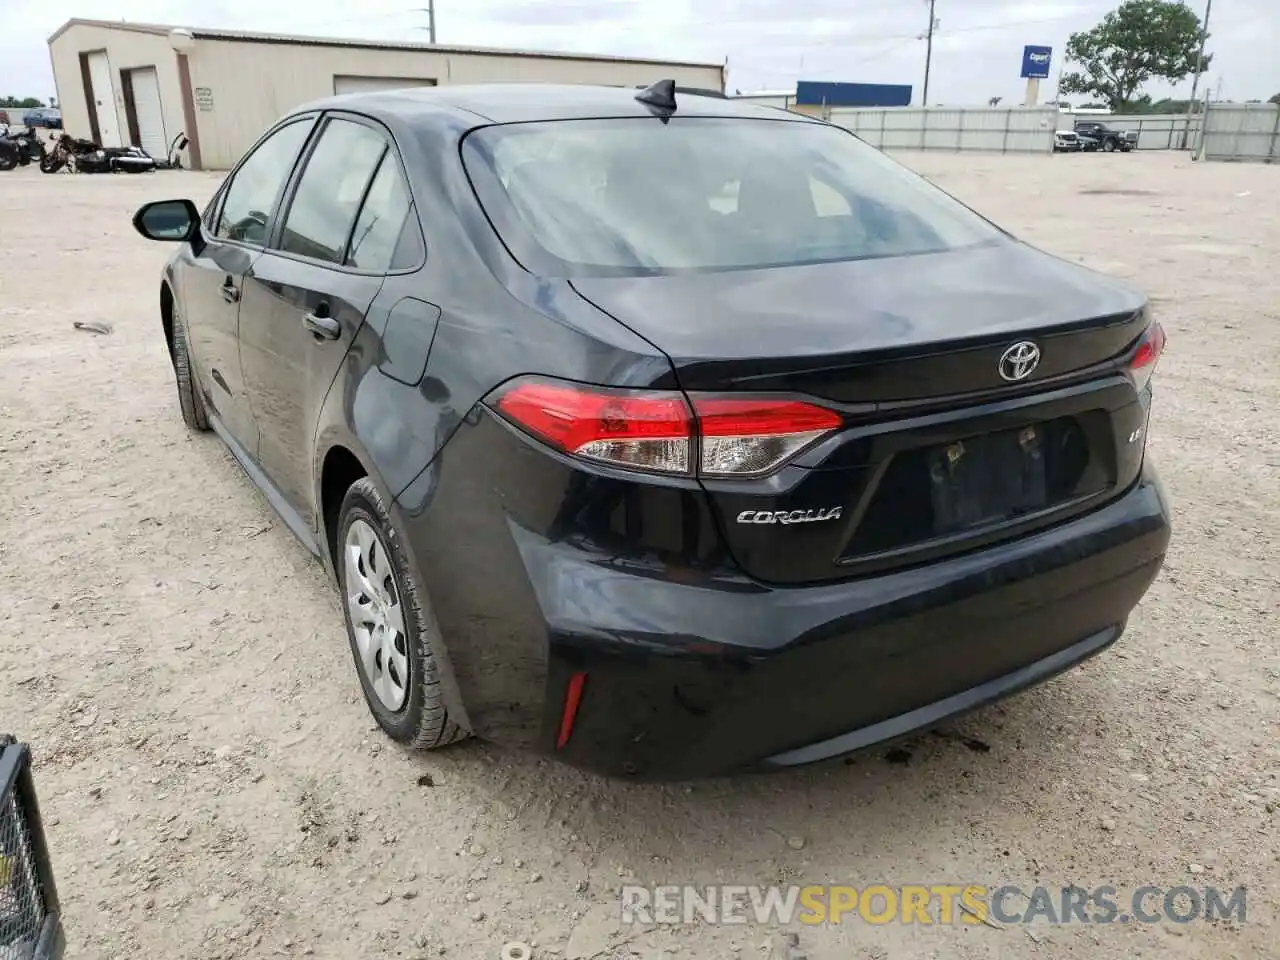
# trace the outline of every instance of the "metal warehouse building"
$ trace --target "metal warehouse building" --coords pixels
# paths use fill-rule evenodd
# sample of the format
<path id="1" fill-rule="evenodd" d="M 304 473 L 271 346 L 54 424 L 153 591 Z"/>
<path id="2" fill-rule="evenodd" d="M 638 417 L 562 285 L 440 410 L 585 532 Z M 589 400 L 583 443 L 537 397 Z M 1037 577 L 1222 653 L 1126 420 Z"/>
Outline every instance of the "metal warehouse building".
<path id="1" fill-rule="evenodd" d="M 348 40 L 171 27 L 162 25 L 71 19 L 48 38 L 63 125 L 74 136 L 90 136 L 107 146 L 134 144 L 161 158 L 179 131 L 189 136 L 187 165 L 197 169 L 224 169 L 234 164 L 264 130 L 292 107 L 333 94 L 399 87 L 492 82 L 550 82 L 634 86 L 669 77 L 686 86 L 724 90 L 723 64 L 624 59 L 591 55 Z"/>

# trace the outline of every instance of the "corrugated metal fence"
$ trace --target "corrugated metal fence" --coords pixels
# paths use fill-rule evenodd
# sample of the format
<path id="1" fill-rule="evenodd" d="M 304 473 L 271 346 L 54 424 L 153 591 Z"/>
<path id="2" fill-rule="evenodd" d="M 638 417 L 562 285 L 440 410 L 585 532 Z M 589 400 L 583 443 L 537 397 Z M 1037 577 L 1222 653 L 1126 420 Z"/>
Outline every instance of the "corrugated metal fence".
<path id="1" fill-rule="evenodd" d="M 1203 159 L 1222 161 L 1247 161 L 1271 163 L 1280 161 L 1280 104 L 1211 103 L 1207 107 L 1199 153 Z"/>
<path id="2" fill-rule="evenodd" d="M 884 150 L 975 151 L 1009 153 L 1052 153 L 1057 107 L 971 108 L 930 107 L 926 108 L 896 108 L 832 109 L 823 115 L 831 122 L 855 133 L 872 145 Z"/>

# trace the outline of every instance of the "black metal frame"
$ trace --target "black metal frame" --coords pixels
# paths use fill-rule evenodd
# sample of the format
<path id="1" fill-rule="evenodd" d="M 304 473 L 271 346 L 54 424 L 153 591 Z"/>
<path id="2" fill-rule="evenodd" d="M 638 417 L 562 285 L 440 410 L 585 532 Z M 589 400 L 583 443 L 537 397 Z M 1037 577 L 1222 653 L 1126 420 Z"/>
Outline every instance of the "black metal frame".
<path id="1" fill-rule="evenodd" d="M 41 816 L 33 782 L 29 749 L 9 735 L 0 734 L 0 804 L 5 803 L 11 795 L 16 796 L 18 806 L 22 814 L 36 869 L 44 911 L 44 917 L 32 960 L 59 960 L 64 953 L 65 941 L 61 920 L 61 910 Z"/>

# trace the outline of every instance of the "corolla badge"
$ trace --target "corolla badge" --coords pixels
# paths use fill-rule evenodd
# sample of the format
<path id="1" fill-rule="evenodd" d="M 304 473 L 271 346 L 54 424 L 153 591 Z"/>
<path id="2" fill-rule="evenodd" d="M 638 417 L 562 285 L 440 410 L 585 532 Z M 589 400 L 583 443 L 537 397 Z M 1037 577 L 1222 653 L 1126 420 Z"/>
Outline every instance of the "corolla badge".
<path id="1" fill-rule="evenodd" d="M 737 515 L 737 522 L 744 524 L 790 524 L 819 522 L 839 519 L 842 514 L 842 508 L 838 506 L 825 509 L 796 510 L 788 511 L 743 511 Z"/>
<path id="2" fill-rule="evenodd" d="M 1035 370 L 1041 360 L 1041 353 L 1039 347 L 1031 341 L 1019 341 L 1008 347 L 999 358 L 998 369 L 999 375 L 1006 381 L 1015 382 L 1023 380 Z"/>

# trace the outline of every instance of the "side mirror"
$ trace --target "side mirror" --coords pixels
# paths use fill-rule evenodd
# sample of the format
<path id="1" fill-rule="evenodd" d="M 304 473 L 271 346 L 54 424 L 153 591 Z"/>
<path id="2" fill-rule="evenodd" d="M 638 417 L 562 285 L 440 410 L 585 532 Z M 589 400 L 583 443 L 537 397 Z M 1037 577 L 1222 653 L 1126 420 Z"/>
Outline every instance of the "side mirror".
<path id="1" fill-rule="evenodd" d="M 189 199 L 150 202 L 139 208 L 132 221 L 134 228 L 144 237 L 151 240 L 175 242 L 185 241 L 191 238 L 198 227 L 200 217 L 199 212 Z"/>

